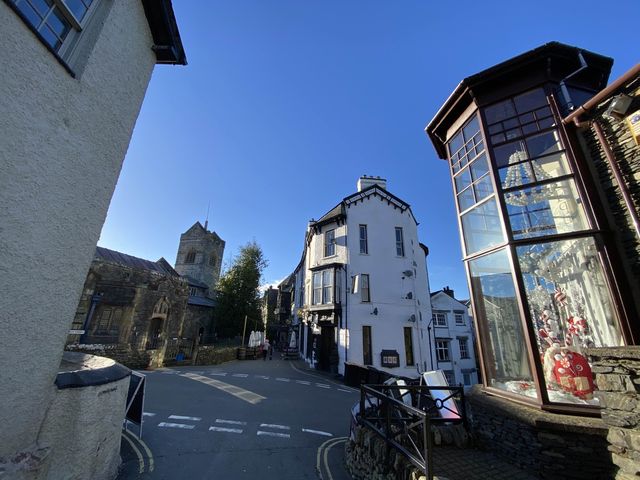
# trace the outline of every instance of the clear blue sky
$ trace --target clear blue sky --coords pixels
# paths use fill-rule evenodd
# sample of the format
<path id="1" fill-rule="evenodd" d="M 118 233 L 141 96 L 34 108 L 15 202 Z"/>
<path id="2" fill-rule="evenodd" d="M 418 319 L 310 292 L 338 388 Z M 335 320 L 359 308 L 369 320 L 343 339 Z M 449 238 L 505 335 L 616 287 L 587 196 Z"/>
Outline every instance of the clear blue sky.
<path id="1" fill-rule="evenodd" d="M 615 79 L 639 61 L 638 24 L 640 0 L 625 0 L 607 3 L 596 0 L 516 2 L 511 1 L 359 0 L 238 0 L 214 1 L 172 0 L 189 63 L 187 67 L 156 66 L 139 116 L 99 244 L 106 247 L 155 261 L 162 256 L 174 263 L 180 234 L 197 220 L 204 221 L 210 201 L 209 225 L 226 241 L 226 262 L 244 243 L 256 239 L 269 261 L 264 283 L 280 280 L 293 270 L 300 258 L 307 221 L 320 216 L 356 189 L 356 180 L 361 174 L 378 175 L 388 179 L 388 190 L 410 203 L 419 223 L 419 239 L 431 248 L 428 263 L 432 291 L 449 284 L 459 298 L 468 296 L 451 187 L 445 162 L 438 159 L 423 129 L 461 79 L 554 39 L 615 58 L 611 79 Z"/>

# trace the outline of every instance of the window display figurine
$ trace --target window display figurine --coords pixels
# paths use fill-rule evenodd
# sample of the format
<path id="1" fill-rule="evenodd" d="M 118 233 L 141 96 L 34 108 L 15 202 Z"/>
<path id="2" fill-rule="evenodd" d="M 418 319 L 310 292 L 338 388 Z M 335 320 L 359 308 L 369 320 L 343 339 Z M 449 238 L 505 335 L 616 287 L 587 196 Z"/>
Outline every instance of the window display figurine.
<path id="1" fill-rule="evenodd" d="M 593 381 L 591 368 L 587 360 L 584 356 L 568 347 L 556 344 L 550 346 L 545 353 L 544 362 L 544 368 L 545 376 L 548 386 L 556 384 L 562 390 L 578 397 L 584 400 L 588 400 L 592 399 L 595 388 Z"/>

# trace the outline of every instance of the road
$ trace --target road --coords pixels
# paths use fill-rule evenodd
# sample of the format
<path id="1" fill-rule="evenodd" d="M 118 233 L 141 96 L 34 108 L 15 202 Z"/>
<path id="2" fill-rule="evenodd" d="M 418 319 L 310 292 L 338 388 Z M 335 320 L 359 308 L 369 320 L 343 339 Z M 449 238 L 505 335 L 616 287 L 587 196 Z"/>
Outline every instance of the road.
<path id="1" fill-rule="evenodd" d="M 348 434 L 351 407 L 358 399 L 358 392 L 330 379 L 304 369 L 304 363 L 279 360 L 247 360 L 206 367 L 179 367 L 146 372 L 146 390 L 142 441 L 130 433 L 123 434 L 122 448 L 123 468 L 118 480 L 139 479 L 257 479 L 300 480 L 304 479 L 343 480 L 350 479 L 343 466 L 344 441 Z M 137 433 L 137 426 L 130 426 L 129 431 Z"/>

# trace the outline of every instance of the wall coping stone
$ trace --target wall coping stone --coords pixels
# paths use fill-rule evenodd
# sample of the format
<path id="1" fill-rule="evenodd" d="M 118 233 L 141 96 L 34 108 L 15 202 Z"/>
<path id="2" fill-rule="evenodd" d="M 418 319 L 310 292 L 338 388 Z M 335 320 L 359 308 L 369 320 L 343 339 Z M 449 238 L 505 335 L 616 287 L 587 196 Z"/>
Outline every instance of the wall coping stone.
<path id="1" fill-rule="evenodd" d="M 517 403 L 492 395 L 479 385 L 475 385 L 464 396 L 471 406 L 475 404 L 500 412 L 500 414 L 531 426 L 537 429 L 596 435 L 607 437 L 608 427 L 601 418 L 574 416 L 548 412 L 538 408 Z"/>
<path id="2" fill-rule="evenodd" d="M 120 380 L 130 375 L 131 370 L 109 358 L 96 356 L 78 352 L 74 352 L 64 351 L 60 366 L 60 370 L 56 378 L 55 383 L 58 389 L 77 388 L 102 385 Z"/>
<path id="3" fill-rule="evenodd" d="M 627 359 L 640 360 L 640 346 L 626 346 L 622 347 L 611 347 L 589 348 L 582 349 L 587 356 L 597 358 L 602 358 L 606 357 L 618 359 Z"/>

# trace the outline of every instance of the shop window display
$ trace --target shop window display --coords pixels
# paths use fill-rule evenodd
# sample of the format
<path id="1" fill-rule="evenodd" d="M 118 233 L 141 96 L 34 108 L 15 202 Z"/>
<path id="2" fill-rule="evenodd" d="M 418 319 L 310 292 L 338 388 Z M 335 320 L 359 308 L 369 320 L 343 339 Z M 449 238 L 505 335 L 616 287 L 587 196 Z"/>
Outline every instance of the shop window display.
<path id="1" fill-rule="evenodd" d="M 550 402 L 565 403 L 579 403 L 597 405 L 597 399 L 593 397 L 594 386 L 591 369 L 583 352 L 586 347 L 623 346 L 623 339 L 613 312 L 613 306 L 598 258 L 594 238 L 578 238 L 574 239 L 517 247 L 517 255 L 522 273 L 530 316 L 535 328 L 537 352 L 542 362 L 546 389 Z"/>

